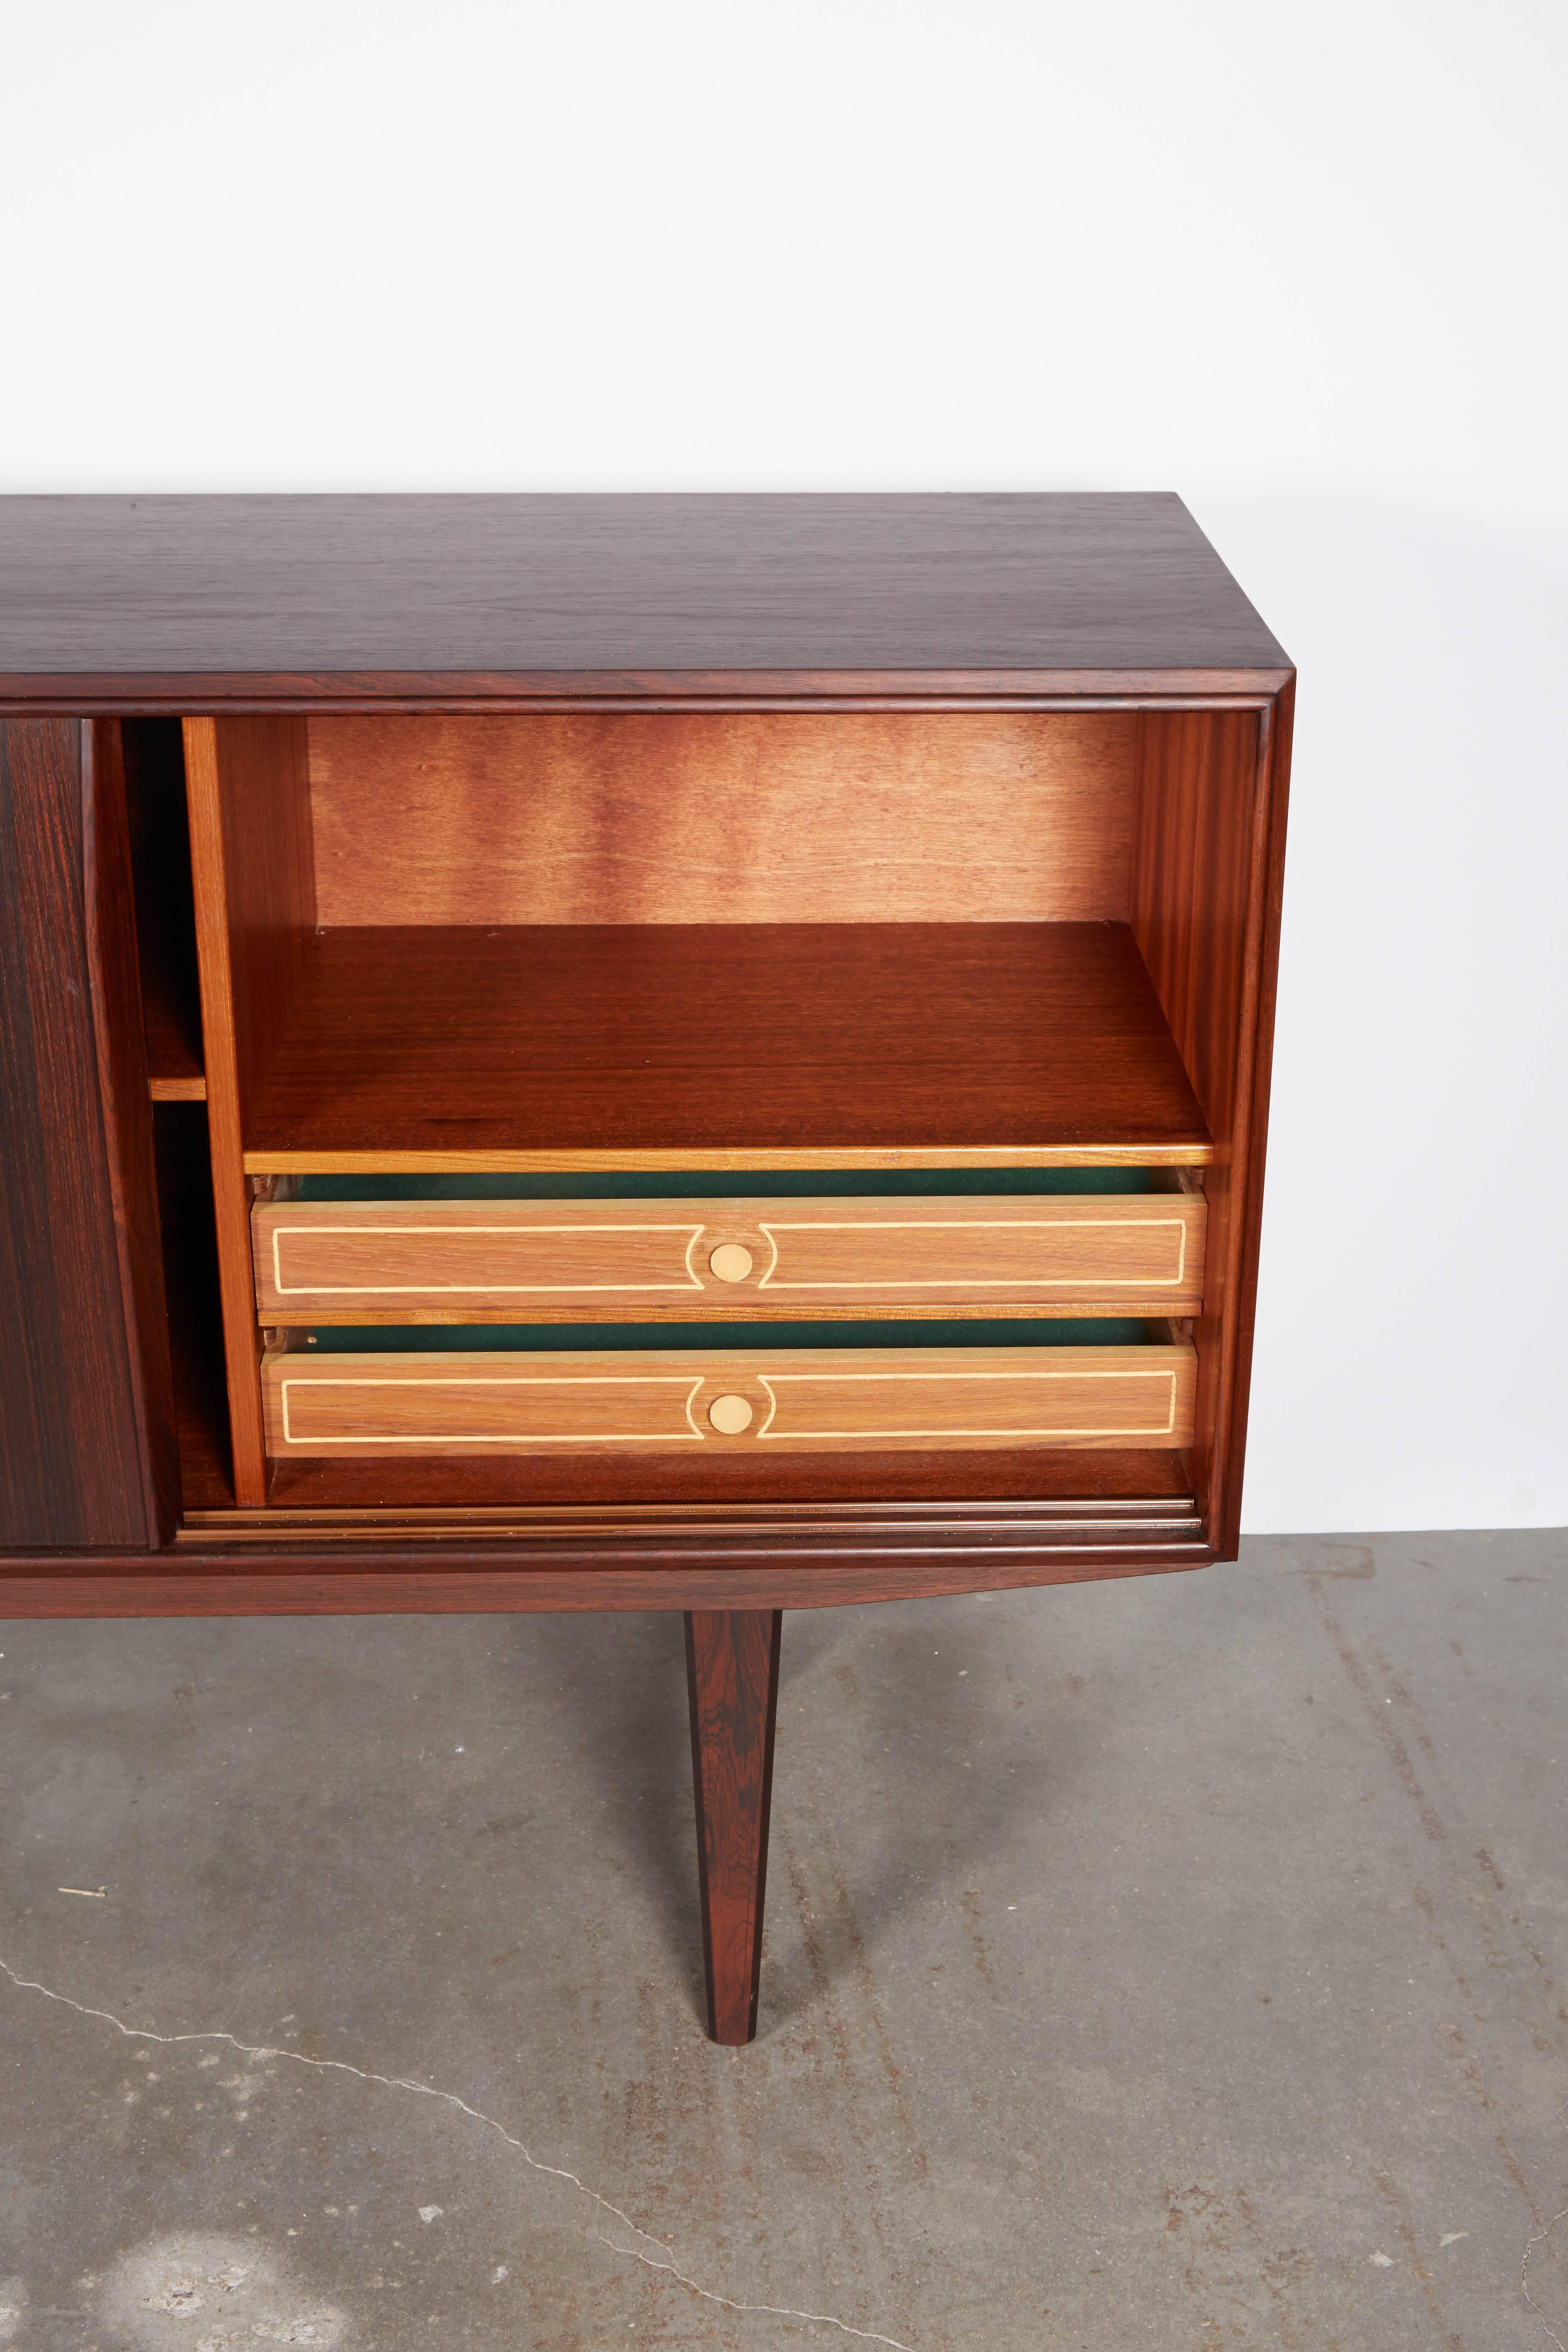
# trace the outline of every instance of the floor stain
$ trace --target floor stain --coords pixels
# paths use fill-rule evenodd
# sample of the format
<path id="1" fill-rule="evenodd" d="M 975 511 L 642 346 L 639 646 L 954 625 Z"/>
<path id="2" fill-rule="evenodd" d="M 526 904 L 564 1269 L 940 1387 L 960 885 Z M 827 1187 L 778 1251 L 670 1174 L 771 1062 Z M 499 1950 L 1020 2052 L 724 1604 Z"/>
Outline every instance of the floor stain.
<path id="1" fill-rule="evenodd" d="M 959 1899 L 971 1945 L 974 1968 L 990 1991 L 994 1991 L 995 1986 L 989 1950 L 983 1929 L 980 1902 L 974 1888 L 964 1888 Z"/>
<path id="2" fill-rule="evenodd" d="M 1372 1728 L 1401 1785 L 1411 1801 L 1425 1833 L 1434 1843 L 1444 1843 L 1447 1831 L 1421 1783 L 1405 1741 L 1373 1685 L 1373 1677 L 1325 1595 L 1316 1592 L 1320 1614 L 1326 1633 L 1357 1696 L 1362 1700 Z"/>
<path id="3" fill-rule="evenodd" d="M 1426 2310 L 1441 2336 L 1443 2352 L 1467 2352 L 1460 2336 L 1448 2327 L 1430 2267 L 1422 2251 L 1413 2220 L 1408 2197 L 1390 2172 L 1382 2168 L 1373 2174 L 1374 2186 L 1392 2211 L 1396 2231 Z"/>

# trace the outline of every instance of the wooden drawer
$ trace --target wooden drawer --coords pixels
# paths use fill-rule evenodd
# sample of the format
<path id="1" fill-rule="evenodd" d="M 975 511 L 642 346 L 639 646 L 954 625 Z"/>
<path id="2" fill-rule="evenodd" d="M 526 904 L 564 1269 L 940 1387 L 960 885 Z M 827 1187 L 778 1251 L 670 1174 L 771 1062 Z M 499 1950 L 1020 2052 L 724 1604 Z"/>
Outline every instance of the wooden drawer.
<path id="1" fill-rule="evenodd" d="M 1201 1304 L 1206 1204 L 1200 1194 L 1173 1193 L 934 1198 L 258 1204 L 251 1217 L 258 1314 L 267 1324 L 721 1319 L 915 1316 L 952 1307 L 984 1314 L 1194 1314 Z"/>
<path id="2" fill-rule="evenodd" d="M 1189 1344 L 1115 1347 L 680 1350 L 308 1354 L 303 1349 L 269 1350 L 262 1365 L 268 1452 L 277 1454 L 463 1454 L 597 1448 L 645 1450 L 768 1447 L 783 1452 L 1040 1446 L 1181 1447 L 1191 1441 L 1196 1370 Z"/>

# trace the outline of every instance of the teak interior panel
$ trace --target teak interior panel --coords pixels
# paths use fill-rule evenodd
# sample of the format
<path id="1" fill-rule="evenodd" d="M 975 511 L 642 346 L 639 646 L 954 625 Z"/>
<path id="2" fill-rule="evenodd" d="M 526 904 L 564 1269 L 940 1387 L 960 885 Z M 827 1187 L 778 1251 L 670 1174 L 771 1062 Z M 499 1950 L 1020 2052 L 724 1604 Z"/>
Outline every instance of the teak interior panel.
<path id="1" fill-rule="evenodd" d="M 258 1203 L 252 1213 L 258 1310 L 263 1324 L 563 1321 L 628 1311 L 641 1320 L 800 1318 L 919 1316 L 953 1308 L 972 1314 L 1191 1314 L 1201 1306 L 1205 1204 L 1200 1195 L 1151 1193 L 1047 1198 L 816 1199 Z"/>
<path id="2" fill-rule="evenodd" d="M 428 1454 L 591 1448 L 717 1454 L 733 1450 L 968 1449 L 1027 1445 L 1180 1447 L 1191 1442 L 1194 1366 L 1189 1344 L 1133 1347 L 726 1349 L 538 1353 L 336 1354 L 314 1360 L 296 1350 L 269 1350 L 262 1364 L 268 1450 L 277 1455 L 395 1448 Z"/>
<path id="3" fill-rule="evenodd" d="M 865 1166 L 1204 1161 L 1209 1135 L 1129 929 L 1118 924 L 883 924 L 465 928 L 324 931 L 310 942 L 287 1028 L 247 1121 L 245 1164 L 252 1172 L 458 1167 L 527 1168 Z"/>
<path id="4" fill-rule="evenodd" d="M 318 919 L 323 926 L 627 923 L 1100 920 L 1127 917 L 1136 718 L 1132 713 L 755 713 L 313 718 L 309 731 Z"/>
<path id="5" fill-rule="evenodd" d="M 184 730 L 198 952 L 204 990 L 204 1029 L 217 1028 L 220 1048 L 231 1031 L 237 1083 L 247 1097 L 260 1085 L 278 1048 L 302 967 L 307 940 L 317 919 L 304 720 L 290 718 L 243 717 L 185 721 Z M 207 987 L 220 951 L 229 963 L 226 1018 Z"/>

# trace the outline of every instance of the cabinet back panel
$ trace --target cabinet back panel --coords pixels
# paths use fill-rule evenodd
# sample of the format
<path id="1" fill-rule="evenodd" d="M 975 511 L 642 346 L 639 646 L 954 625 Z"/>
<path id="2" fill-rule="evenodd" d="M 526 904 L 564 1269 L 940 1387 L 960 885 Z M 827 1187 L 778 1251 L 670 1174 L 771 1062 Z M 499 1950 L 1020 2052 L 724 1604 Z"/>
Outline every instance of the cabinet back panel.
<path id="1" fill-rule="evenodd" d="M 318 919 L 323 926 L 773 922 L 1119 920 L 1128 916 L 1136 719 L 1131 713 L 744 713 L 316 718 L 309 727 Z"/>

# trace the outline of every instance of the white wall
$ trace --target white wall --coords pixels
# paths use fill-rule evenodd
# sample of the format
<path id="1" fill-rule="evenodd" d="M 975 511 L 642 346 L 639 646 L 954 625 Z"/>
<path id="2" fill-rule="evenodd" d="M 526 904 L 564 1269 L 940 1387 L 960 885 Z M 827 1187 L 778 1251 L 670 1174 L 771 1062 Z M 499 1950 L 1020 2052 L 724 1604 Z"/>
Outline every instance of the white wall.
<path id="1" fill-rule="evenodd" d="M 1247 1523 L 1258 1530 L 1568 1522 L 1564 937 L 1568 428 L 1562 302 L 1568 14 L 1556 0 L 1065 5 L 1063 0 L 285 0 L 262 10 L 146 0 L 139 9 L 59 1 L 5 11 L 0 484 L 5 489 L 528 488 L 1179 488 L 1302 668 Z"/>

